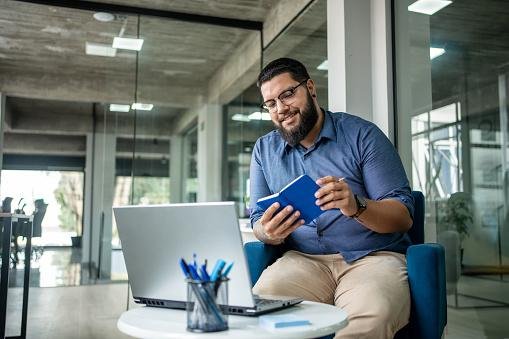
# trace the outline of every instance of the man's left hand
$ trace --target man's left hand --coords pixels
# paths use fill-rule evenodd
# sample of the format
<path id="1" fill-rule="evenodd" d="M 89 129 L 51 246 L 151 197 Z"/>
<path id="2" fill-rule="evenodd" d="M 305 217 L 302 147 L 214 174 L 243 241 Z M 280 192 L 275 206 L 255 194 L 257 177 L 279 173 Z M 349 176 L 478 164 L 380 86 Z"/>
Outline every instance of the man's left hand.
<path id="1" fill-rule="evenodd" d="M 316 204 L 323 210 L 335 209 L 340 209 L 345 216 L 350 216 L 355 214 L 358 208 L 353 194 L 348 184 L 344 179 L 344 178 L 332 176 L 327 176 L 318 179 L 316 182 L 321 187 L 315 194 L 316 199 L 317 197 Z"/>

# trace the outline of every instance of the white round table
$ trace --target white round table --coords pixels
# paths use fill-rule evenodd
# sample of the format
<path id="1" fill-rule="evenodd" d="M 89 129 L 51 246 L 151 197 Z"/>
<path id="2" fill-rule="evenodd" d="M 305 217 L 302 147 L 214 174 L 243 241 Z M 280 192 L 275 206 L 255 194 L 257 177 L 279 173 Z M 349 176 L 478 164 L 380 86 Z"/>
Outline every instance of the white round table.
<path id="1" fill-rule="evenodd" d="M 314 338 L 334 333 L 348 324 L 346 312 L 339 308 L 331 305 L 307 301 L 300 304 L 275 312 L 271 312 L 270 315 L 291 314 L 310 321 L 312 325 L 299 326 L 273 330 L 267 330 L 258 326 L 258 317 L 237 316 L 229 315 L 229 330 L 220 332 L 202 333 L 190 332 L 186 330 L 186 312 L 181 310 L 147 307 L 134 308 L 123 313 L 117 323 L 118 329 L 128 335 L 138 338 L 241 338 L 249 339 L 272 338 Z"/>

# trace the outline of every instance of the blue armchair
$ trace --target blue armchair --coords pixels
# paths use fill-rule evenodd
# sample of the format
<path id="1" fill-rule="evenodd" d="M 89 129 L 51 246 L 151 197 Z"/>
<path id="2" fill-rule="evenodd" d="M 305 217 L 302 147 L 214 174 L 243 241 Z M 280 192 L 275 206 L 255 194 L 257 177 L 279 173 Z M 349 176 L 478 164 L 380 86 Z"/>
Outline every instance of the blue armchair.
<path id="1" fill-rule="evenodd" d="M 441 245 L 432 243 L 424 243 L 424 197 L 421 192 L 412 191 L 415 202 L 414 223 L 408 234 L 415 245 L 409 247 L 406 254 L 408 271 L 408 277 L 411 295 L 411 312 L 409 324 L 399 331 L 395 338 L 424 338 L 428 339 L 441 338 L 444 329 L 447 322 L 444 249 Z M 245 244 L 245 250 L 247 257 L 253 286 L 265 268 L 271 264 L 282 254 L 278 247 L 267 245 L 260 242 L 250 242 Z"/>

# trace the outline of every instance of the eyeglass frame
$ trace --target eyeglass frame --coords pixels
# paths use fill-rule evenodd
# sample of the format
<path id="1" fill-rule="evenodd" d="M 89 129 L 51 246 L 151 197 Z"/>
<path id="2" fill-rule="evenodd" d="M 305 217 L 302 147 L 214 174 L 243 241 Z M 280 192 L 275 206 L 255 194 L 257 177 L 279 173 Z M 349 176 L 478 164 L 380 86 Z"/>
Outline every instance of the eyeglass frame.
<path id="1" fill-rule="evenodd" d="M 285 105 L 288 105 L 289 103 L 285 101 L 294 97 L 296 92 L 297 88 L 307 82 L 310 78 L 307 78 L 295 86 L 288 89 L 279 94 L 275 99 L 271 99 L 264 102 L 260 105 L 261 109 L 267 112 L 272 113 L 276 112 L 277 110 L 277 101 L 275 100 L 278 100 Z M 267 106 L 267 102 L 272 102 L 270 101 L 274 101 L 274 109 L 272 110 Z M 288 96 L 281 98 L 284 94 L 289 92 Z"/>

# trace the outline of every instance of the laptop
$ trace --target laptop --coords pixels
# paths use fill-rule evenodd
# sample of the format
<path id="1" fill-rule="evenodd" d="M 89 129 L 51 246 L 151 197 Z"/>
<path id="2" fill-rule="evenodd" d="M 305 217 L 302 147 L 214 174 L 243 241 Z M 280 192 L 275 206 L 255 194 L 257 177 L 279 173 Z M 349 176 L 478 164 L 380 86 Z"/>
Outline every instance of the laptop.
<path id="1" fill-rule="evenodd" d="M 234 264 L 229 276 L 230 280 L 228 284 L 228 306 L 222 307 L 230 314 L 253 316 L 288 307 L 299 303 L 304 299 L 289 297 L 259 296 L 252 294 L 250 273 L 245 255 L 235 206 L 233 202 L 219 202 L 215 203 L 194 203 L 140 206 L 126 206 L 113 208 L 132 292 L 135 302 L 157 307 L 186 309 L 186 282 L 179 265 L 180 257 L 190 261 L 195 252 L 198 257 L 198 261 L 202 262 L 207 258 L 210 271 L 218 258 Z"/>

